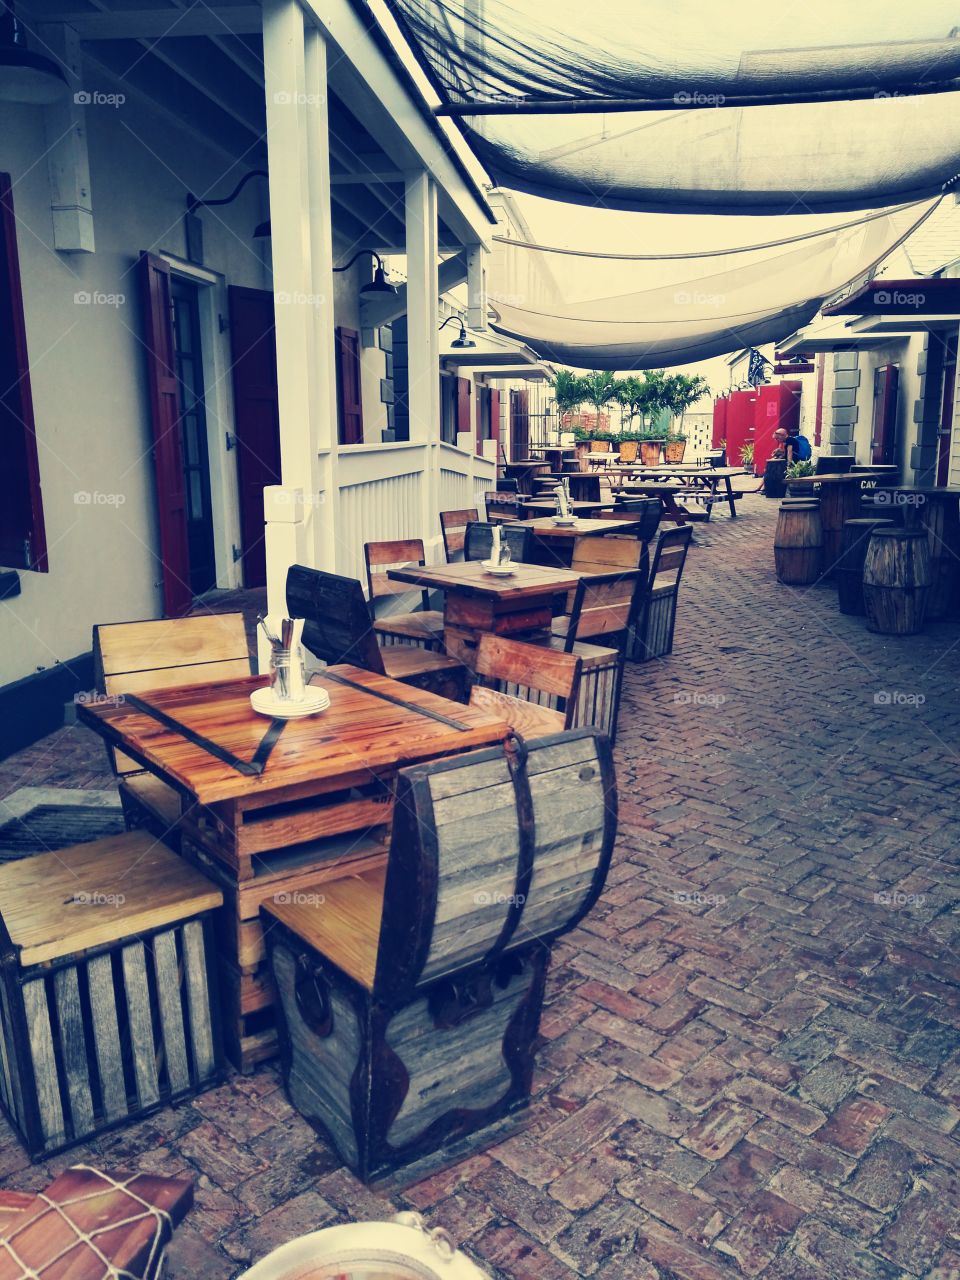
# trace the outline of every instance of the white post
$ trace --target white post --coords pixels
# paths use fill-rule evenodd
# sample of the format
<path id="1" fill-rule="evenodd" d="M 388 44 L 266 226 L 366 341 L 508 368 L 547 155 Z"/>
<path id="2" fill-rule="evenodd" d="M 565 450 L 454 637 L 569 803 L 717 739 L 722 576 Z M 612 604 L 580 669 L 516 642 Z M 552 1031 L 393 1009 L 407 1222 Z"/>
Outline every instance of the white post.
<path id="1" fill-rule="evenodd" d="M 44 109 L 53 224 L 54 246 L 58 251 L 94 253 L 95 249 L 94 227 L 87 143 L 85 110 L 89 95 L 81 81 L 82 66 L 79 36 L 73 28 L 64 24 L 47 24 L 42 29 L 45 46 L 58 60 L 67 73 L 69 92 Z"/>
<path id="2" fill-rule="evenodd" d="M 469 246 L 466 252 L 468 271 L 468 326 L 475 331 L 484 332 L 487 328 L 486 269 L 487 252 L 482 245 Z"/>
<path id="3" fill-rule="evenodd" d="M 311 362 L 313 355 L 313 286 L 307 216 L 309 198 L 307 152 L 304 26 L 302 12 L 295 0 L 263 0 L 263 35 L 272 253 L 276 331 L 279 422 L 282 485 L 265 491 L 265 540 L 268 612 L 286 614 L 285 586 L 288 567 L 297 562 L 313 565 L 316 561 L 313 521 L 319 487 L 317 456 L 311 433 Z M 260 637 L 261 668 L 270 649 Z"/>
<path id="4" fill-rule="evenodd" d="M 417 172 L 407 176 L 405 188 L 405 222 L 408 282 L 407 286 L 409 409 L 410 439 L 425 445 L 424 468 L 421 481 L 421 528 L 428 561 L 438 557 L 441 540 L 439 528 L 439 446 L 440 402 L 439 375 L 439 303 L 437 201 L 435 184 L 428 172 Z"/>

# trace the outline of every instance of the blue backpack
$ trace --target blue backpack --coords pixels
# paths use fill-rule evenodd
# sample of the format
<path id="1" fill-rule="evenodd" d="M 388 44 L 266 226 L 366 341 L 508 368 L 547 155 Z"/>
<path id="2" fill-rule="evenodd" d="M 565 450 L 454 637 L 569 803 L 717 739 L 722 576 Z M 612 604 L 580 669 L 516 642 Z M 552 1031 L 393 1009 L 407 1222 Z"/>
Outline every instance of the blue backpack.
<path id="1" fill-rule="evenodd" d="M 812 455 L 812 449 L 809 440 L 801 434 L 794 437 L 788 437 L 787 443 L 792 445 L 794 448 L 796 460 L 805 461 L 810 459 Z"/>

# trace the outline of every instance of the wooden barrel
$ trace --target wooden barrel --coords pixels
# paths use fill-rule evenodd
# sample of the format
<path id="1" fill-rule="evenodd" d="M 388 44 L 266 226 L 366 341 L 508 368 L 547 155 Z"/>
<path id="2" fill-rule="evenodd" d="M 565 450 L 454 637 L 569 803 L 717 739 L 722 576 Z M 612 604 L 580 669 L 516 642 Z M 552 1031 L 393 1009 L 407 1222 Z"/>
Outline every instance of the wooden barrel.
<path id="1" fill-rule="evenodd" d="M 868 629 L 882 634 L 909 635 L 919 632 L 924 624 L 932 576 L 926 530 L 919 528 L 900 528 L 892 526 L 876 528 L 870 538 L 864 562 L 863 589 Z"/>
<path id="2" fill-rule="evenodd" d="M 767 498 L 782 498 L 786 491 L 785 472 L 787 463 L 785 459 L 768 459 L 765 465 L 763 483 L 763 493 Z"/>
<path id="3" fill-rule="evenodd" d="M 786 500 L 781 504 L 774 544 L 776 575 L 779 581 L 789 585 L 804 585 L 816 581 L 821 573 L 823 550 L 823 533 L 819 505 L 816 500 Z"/>
<path id="4" fill-rule="evenodd" d="M 931 564 L 932 583 L 927 605 L 927 619 L 934 620 L 957 615 L 960 592 L 960 503 L 956 495 L 921 494 L 916 497 L 924 499 L 918 506 L 919 523 L 927 532 Z"/>
<path id="5" fill-rule="evenodd" d="M 844 525 L 846 521 L 860 516 L 860 487 L 857 481 L 834 481 L 825 483 L 820 488 L 820 507 L 823 532 L 823 573 L 825 577 L 832 575 L 840 556 Z"/>
<path id="6" fill-rule="evenodd" d="M 835 573 L 840 613 L 862 616 L 865 612 L 863 593 L 863 565 L 871 534 L 877 527 L 893 525 L 891 520 L 873 518 L 859 518 L 845 521 L 840 555 Z"/>

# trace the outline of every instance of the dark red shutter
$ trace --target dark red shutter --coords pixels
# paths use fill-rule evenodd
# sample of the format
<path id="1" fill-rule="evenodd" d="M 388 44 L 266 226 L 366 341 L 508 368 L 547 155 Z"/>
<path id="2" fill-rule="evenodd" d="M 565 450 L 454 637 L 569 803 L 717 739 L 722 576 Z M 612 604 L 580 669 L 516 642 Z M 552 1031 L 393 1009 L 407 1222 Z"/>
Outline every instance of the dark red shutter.
<path id="1" fill-rule="evenodd" d="M 363 442 L 363 425 L 361 391 L 360 344 L 358 332 L 344 327 L 336 327 L 336 338 L 338 401 L 338 434 L 340 444 L 355 444 Z"/>
<path id="2" fill-rule="evenodd" d="M 500 390 L 491 389 L 490 394 L 490 438 L 499 443 L 500 415 Z"/>
<path id="3" fill-rule="evenodd" d="M 896 461 L 895 456 L 896 417 L 898 404 L 899 370 L 895 364 L 888 364 L 876 370 L 874 391 L 875 395 L 874 403 L 871 463 L 891 465 Z"/>
<path id="4" fill-rule="evenodd" d="M 35 428 L 30 381 L 15 222 L 9 174 L 0 174 L 0 465 L 0 566 L 46 572 L 48 568 Z"/>
<path id="5" fill-rule="evenodd" d="M 180 616 L 188 612 L 193 602 L 190 579 L 185 486 L 182 458 L 180 411 L 171 310 L 171 277 L 169 264 L 156 255 L 143 252 L 139 258 L 143 291 L 145 342 L 152 425 L 153 454 L 156 489 L 164 612 L 166 616 Z"/>
<path id="6" fill-rule="evenodd" d="M 511 461 L 518 461 L 526 459 L 529 454 L 529 394 L 527 389 L 511 391 Z"/>
<path id="7" fill-rule="evenodd" d="M 263 494 L 264 487 L 281 484 L 281 470 L 274 303 L 271 291 L 232 287 L 228 290 L 234 396 L 234 427 L 236 444 L 244 585 L 247 589 L 266 585 Z"/>
<path id="8" fill-rule="evenodd" d="M 456 383 L 457 393 L 457 433 L 471 433 L 471 380 L 467 378 L 457 377 Z"/>

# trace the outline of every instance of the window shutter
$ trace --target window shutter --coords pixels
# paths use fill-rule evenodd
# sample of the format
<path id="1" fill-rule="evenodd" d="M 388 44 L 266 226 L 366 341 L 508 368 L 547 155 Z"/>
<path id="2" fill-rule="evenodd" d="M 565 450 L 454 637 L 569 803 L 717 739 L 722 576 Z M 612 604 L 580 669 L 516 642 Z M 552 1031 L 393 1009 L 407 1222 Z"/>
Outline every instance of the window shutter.
<path id="1" fill-rule="evenodd" d="M 361 391 L 360 345 L 358 332 L 338 326 L 336 330 L 337 379 L 338 401 L 338 436 L 340 444 L 354 444 L 363 443 L 363 425 Z"/>
<path id="2" fill-rule="evenodd" d="M 0 566 L 44 572 L 48 569 L 39 469 L 22 300 L 21 283 L 10 175 L 0 173 L 0 460 Z"/>
<path id="3" fill-rule="evenodd" d="M 500 421 L 500 391 L 495 389 L 491 389 L 490 394 L 490 438 L 499 443 Z"/>
<path id="4" fill-rule="evenodd" d="M 171 312 L 171 276 L 169 264 L 157 255 L 141 252 L 140 271 L 143 295 L 145 343 L 150 401 L 164 612 L 166 616 L 183 616 L 192 606 L 184 472 L 183 468 L 179 400 Z"/>
<path id="5" fill-rule="evenodd" d="M 457 433 L 471 433 L 471 379 L 457 376 Z"/>

